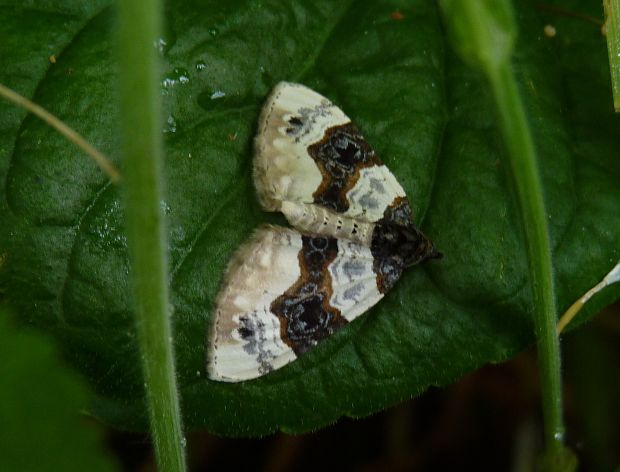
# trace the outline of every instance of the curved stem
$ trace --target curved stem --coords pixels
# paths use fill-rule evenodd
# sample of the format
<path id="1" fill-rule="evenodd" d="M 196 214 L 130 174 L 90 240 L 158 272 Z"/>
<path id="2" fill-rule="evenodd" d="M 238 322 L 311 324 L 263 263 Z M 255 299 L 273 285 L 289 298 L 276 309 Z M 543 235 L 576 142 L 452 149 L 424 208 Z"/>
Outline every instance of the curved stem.
<path id="1" fill-rule="evenodd" d="M 0 83 L 0 96 L 1 96 L 32 113 L 51 126 L 81 149 L 94 160 L 103 172 L 107 174 L 113 183 L 118 183 L 121 177 L 119 172 L 112 162 L 87 141 L 82 136 L 59 119 L 40 106 L 36 104 L 4 85 Z"/>
<path id="2" fill-rule="evenodd" d="M 620 261 L 603 279 L 603 280 L 589 290 L 579 299 L 573 303 L 560 319 L 557 325 L 558 336 L 564 329 L 574 318 L 587 302 L 595 295 L 610 285 L 620 281 Z"/>

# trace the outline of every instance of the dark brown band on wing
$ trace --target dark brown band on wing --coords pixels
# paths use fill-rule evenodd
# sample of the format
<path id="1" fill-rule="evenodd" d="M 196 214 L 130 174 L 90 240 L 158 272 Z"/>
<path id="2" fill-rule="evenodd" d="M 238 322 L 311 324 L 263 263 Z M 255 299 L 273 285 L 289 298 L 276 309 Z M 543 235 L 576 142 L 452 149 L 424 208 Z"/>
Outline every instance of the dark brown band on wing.
<path id="1" fill-rule="evenodd" d="M 399 258 L 393 257 L 388 257 L 374 260 L 373 265 L 373 270 L 376 275 L 376 279 L 377 287 L 380 293 L 384 294 L 390 290 L 400 278 L 404 270 L 404 266 Z"/>
<path id="2" fill-rule="evenodd" d="M 413 216 L 411 208 L 407 199 L 405 196 L 398 196 L 393 201 L 385 210 L 383 216 L 383 220 L 391 221 L 399 225 L 407 227 L 413 224 Z"/>
<path id="3" fill-rule="evenodd" d="M 297 281 L 271 304 L 270 309 L 280 320 L 282 340 L 299 356 L 315 346 L 318 342 L 332 334 L 335 330 L 347 324 L 347 320 L 341 315 L 340 311 L 329 304 L 332 294 L 332 281 L 328 266 L 336 258 L 338 251 L 337 240 L 333 238 L 319 238 L 302 235 L 302 248 L 299 253 L 298 258 L 301 274 Z"/>
<path id="4" fill-rule="evenodd" d="M 383 217 L 377 222 L 373 231 L 371 246 L 371 252 L 373 256 L 373 270 L 376 275 L 376 280 L 379 291 L 383 293 L 391 289 L 406 268 L 421 262 L 429 258 L 436 258 L 441 256 L 432 243 L 413 223 L 411 207 L 405 197 L 398 197 L 385 209 Z"/>
<path id="5" fill-rule="evenodd" d="M 309 154 L 316 163 L 322 175 L 322 182 L 313 195 L 314 203 L 341 213 L 347 211 L 349 206 L 346 196 L 349 190 L 354 187 L 360 176 L 360 171 L 364 168 L 382 164 L 380 160 L 353 123 L 349 123 L 328 128 L 325 132 L 321 140 L 307 147 Z"/>
<path id="6" fill-rule="evenodd" d="M 403 245 L 401 229 L 413 226 L 412 213 L 407 197 L 399 196 L 386 208 L 382 219 L 378 221 L 373 232 L 371 251 L 374 257 L 373 270 L 376 275 L 377 286 L 380 293 L 384 294 L 391 289 L 401 276 L 405 266 L 398 247 Z"/>

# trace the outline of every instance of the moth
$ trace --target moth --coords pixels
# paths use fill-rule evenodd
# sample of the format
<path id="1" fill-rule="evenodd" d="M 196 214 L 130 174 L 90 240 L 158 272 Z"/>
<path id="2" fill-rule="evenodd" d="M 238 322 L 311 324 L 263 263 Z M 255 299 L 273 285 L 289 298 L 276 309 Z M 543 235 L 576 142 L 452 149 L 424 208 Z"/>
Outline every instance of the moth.
<path id="1" fill-rule="evenodd" d="M 236 382 L 260 377 L 293 361 L 376 304 L 396 284 L 404 269 L 428 259 L 442 257 L 431 241 L 414 225 L 411 207 L 401 186 L 344 112 L 326 98 L 303 85 L 281 82 L 271 92 L 260 115 L 258 133 L 255 139 L 254 180 L 259 201 L 266 211 L 282 212 L 294 229 L 275 226 L 261 226 L 236 252 L 232 258 L 216 301 L 215 311 L 207 342 L 207 372 L 212 380 Z"/>

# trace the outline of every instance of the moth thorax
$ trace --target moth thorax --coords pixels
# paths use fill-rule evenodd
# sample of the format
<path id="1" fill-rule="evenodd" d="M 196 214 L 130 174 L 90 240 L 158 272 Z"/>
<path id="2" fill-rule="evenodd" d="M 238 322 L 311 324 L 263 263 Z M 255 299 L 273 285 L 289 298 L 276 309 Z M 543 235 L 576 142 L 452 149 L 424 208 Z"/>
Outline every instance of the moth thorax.
<path id="1" fill-rule="evenodd" d="M 281 210 L 284 214 L 291 225 L 303 231 L 315 234 L 347 239 L 369 246 L 373 232 L 374 224 L 360 221 L 312 204 L 284 201 L 282 204 Z"/>

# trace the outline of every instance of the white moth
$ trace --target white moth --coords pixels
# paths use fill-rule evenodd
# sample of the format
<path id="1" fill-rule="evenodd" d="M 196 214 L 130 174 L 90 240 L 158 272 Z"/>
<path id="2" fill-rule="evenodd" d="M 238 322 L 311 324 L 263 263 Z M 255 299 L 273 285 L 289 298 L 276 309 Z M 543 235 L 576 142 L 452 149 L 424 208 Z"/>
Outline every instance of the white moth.
<path id="1" fill-rule="evenodd" d="M 295 229 L 272 226 L 262 226 L 233 256 L 216 302 L 216 307 L 207 342 L 207 371 L 211 379 L 229 382 L 237 382 L 262 376 L 289 363 L 376 304 L 398 279 L 405 268 L 429 258 L 440 257 L 432 243 L 414 226 L 411 209 L 403 189 L 394 176 L 383 164 L 348 117 L 326 98 L 302 85 L 281 82 L 274 89 L 264 105 L 255 142 L 254 177 L 258 198 L 266 211 L 281 211 Z"/>

